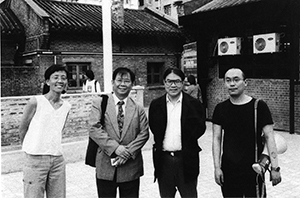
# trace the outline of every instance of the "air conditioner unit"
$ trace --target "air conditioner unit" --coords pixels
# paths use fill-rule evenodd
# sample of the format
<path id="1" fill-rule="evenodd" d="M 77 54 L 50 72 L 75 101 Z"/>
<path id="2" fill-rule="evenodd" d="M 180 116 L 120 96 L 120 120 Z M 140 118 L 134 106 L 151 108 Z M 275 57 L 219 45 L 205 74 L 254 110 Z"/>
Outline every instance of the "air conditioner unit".
<path id="1" fill-rule="evenodd" d="M 219 56 L 228 55 L 235 55 L 240 54 L 241 46 L 241 38 L 237 37 L 232 37 L 234 38 L 224 38 L 218 39 L 218 54 Z"/>
<path id="2" fill-rule="evenodd" d="M 253 35 L 253 52 L 254 54 L 263 53 L 269 53 L 278 52 L 279 50 L 280 41 L 280 37 L 278 33 L 271 33 L 267 34 Z"/>

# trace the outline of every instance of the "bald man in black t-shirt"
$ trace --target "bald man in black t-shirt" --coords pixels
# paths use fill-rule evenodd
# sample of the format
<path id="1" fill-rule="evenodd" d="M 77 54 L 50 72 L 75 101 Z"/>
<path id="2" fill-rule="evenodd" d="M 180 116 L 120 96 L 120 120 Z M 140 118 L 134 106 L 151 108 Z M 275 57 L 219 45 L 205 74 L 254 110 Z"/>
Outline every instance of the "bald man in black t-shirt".
<path id="1" fill-rule="evenodd" d="M 256 197 L 256 185 L 259 180 L 260 194 L 262 194 L 262 188 L 266 189 L 262 185 L 262 179 L 257 180 L 257 176 L 256 172 L 252 170 L 252 165 L 255 161 L 255 138 L 254 115 L 254 107 L 255 99 L 245 94 L 245 90 L 247 83 L 245 75 L 241 69 L 233 68 L 227 71 L 224 78 L 225 86 L 229 93 L 229 99 L 218 104 L 215 109 L 213 115 L 213 154 L 215 173 L 215 180 L 217 184 L 221 186 L 222 192 L 224 197 Z M 271 162 L 271 176 L 273 185 L 280 183 L 281 179 L 275 142 L 274 137 L 272 116 L 268 107 L 264 101 L 260 101 L 258 105 L 258 115 L 257 119 L 258 123 L 257 138 L 258 152 L 262 154 L 263 146 L 262 134 L 264 135 L 268 149 Z"/>

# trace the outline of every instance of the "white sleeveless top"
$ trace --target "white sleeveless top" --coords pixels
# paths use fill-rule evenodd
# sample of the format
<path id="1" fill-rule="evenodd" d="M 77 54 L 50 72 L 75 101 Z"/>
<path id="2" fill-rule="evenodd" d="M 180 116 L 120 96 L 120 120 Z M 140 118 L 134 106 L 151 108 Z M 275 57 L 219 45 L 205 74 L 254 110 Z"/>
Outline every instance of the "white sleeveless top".
<path id="1" fill-rule="evenodd" d="M 57 156 L 62 155 L 62 146 L 61 142 L 62 138 L 62 132 L 68 113 L 71 109 L 71 105 L 67 101 L 63 101 L 62 107 L 55 109 L 53 107 L 43 94 L 39 96 L 35 96 L 37 103 L 36 111 L 29 125 L 29 127 L 24 139 L 22 148 L 27 154 L 38 155 L 53 155 Z"/>

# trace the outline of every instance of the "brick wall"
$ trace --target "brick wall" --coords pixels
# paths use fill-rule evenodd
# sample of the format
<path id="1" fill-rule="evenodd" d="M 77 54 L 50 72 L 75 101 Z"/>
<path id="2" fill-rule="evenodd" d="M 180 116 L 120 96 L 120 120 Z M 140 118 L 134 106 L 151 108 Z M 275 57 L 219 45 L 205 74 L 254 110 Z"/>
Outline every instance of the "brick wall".
<path id="1" fill-rule="evenodd" d="M 2 33 L 1 44 L 1 64 L 13 65 L 14 63 L 14 56 L 17 50 L 16 49 L 18 45 L 18 44 L 14 39 L 10 37 L 11 38 L 4 37 Z M 6 50 L 3 50 L 4 49 Z"/>
<path id="2" fill-rule="evenodd" d="M 32 51 L 36 49 L 46 49 L 45 43 L 46 45 L 46 39 L 48 35 L 48 20 L 40 16 L 32 9 L 28 6 L 27 2 L 26 2 L 22 0 L 11 0 L 11 8 L 18 18 L 24 27 L 26 38 L 25 51 Z"/>
<path id="3" fill-rule="evenodd" d="M 20 146 L 20 141 L 18 129 L 23 112 L 24 108 L 31 96 L 23 96 L 19 97 L 1 97 L 1 144 L 2 148 L 16 146 Z M 72 106 L 66 125 L 65 129 L 63 132 L 63 142 L 71 141 L 88 135 L 88 122 L 91 106 L 91 102 L 93 98 L 98 97 L 97 95 L 89 94 L 66 94 L 62 96 L 63 99 L 68 101 Z M 144 91 L 142 87 L 134 87 L 131 93 L 131 97 L 138 103 L 143 106 L 143 91 Z"/>
<path id="4" fill-rule="evenodd" d="M 248 85 L 246 89 L 247 94 L 256 98 L 260 98 L 264 100 L 268 105 L 271 111 L 273 117 L 274 125 L 275 129 L 289 131 L 289 80 L 261 79 L 248 79 Z M 221 79 L 218 78 L 218 70 L 216 66 L 210 70 L 210 77 L 213 79 L 208 86 L 207 91 L 208 95 L 207 99 L 208 105 L 208 118 L 211 119 L 215 106 L 220 102 L 228 98 L 228 94 L 226 90 L 225 90 L 223 78 Z M 300 133 L 300 86 L 298 85 L 295 90 L 295 132 Z"/>
<path id="5" fill-rule="evenodd" d="M 2 65 L 1 68 L 1 97 L 4 96 L 12 96 L 31 95 L 36 94 L 41 92 L 41 88 L 37 86 L 39 83 L 38 67 L 18 66 L 8 66 Z"/>
<path id="6" fill-rule="evenodd" d="M 162 85 L 163 86 L 158 86 L 148 87 L 145 89 L 144 96 L 144 105 L 145 107 L 149 107 L 150 104 L 152 100 L 161 96 L 166 93 L 164 86 Z"/>
<path id="7" fill-rule="evenodd" d="M 35 13 L 27 4 L 24 0 L 12 0 L 12 9 L 21 22 L 24 26 L 26 34 L 25 54 L 23 54 L 23 61 L 32 60 L 31 66 L 39 69 L 35 71 L 36 77 L 28 76 L 35 81 L 26 83 L 29 87 L 25 87 L 18 85 L 19 81 L 14 79 L 21 79 L 26 78 L 19 72 L 12 80 L 5 75 L 3 81 L 12 83 L 11 87 L 19 87 L 22 92 L 15 92 L 11 90 L 6 86 L 1 88 L 2 93 L 1 96 L 31 95 L 40 94 L 42 90 L 41 88 L 44 81 L 43 75 L 46 69 L 51 65 L 55 63 L 60 64 L 81 62 L 90 63 L 91 67 L 95 74 L 95 78 L 99 81 L 103 90 L 103 59 L 102 38 L 101 34 L 89 32 L 72 33 L 49 31 L 48 26 L 49 22 L 47 18 L 42 18 Z M 156 90 L 151 86 L 147 88 L 147 62 L 165 62 L 164 67 L 178 66 L 178 56 L 182 51 L 183 40 L 179 38 L 165 35 L 133 35 L 129 33 L 120 35 L 112 34 L 113 46 L 113 68 L 124 66 L 128 67 L 134 71 L 136 75 L 136 85 L 145 86 L 145 106 L 148 106 L 153 97 L 160 94 L 155 93 Z"/>
<path id="8" fill-rule="evenodd" d="M 43 75 L 48 66 L 54 64 L 54 59 L 59 64 L 63 64 L 67 62 L 91 62 L 91 67 L 95 74 L 95 78 L 99 81 L 103 89 L 103 66 L 102 55 L 40 55 L 37 57 L 26 57 L 33 60 L 34 64 L 39 60 L 40 62 L 40 66 L 19 66 L 1 67 L 1 97 L 12 96 L 33 95 L 42 93 L 42 84 L 44 81 Z M 177 65 L 177 61 L 175 55 L 137 55 L 113 55 L 113 67 L 123 66 L 128 67 L 136 74 L 136 85 L 140 85 L 145 87 L 145 106 L 149 105 L 151 100 L 160 94 L 155 91 L 161 92 L 161 87 L 147 85 L 147 62 L 164 62 L 165 64 L 163 70 L 167 67 L 173 67 Z"/>
<path id="9" fill-rule="evenodd" d="M 83 34 L 85 33 L 79 34 L 68 34 L 66 33 L 62 34 L 58 34 L 52 33 L 51 36 L 51 40 L 49 48 L 53 51 L 68 51 L 73 52 L 71 51 L 83 52 L 87 52 L 85 51 L 92 52 L 99 52 L 97 53 L 103 52 L 103 50 L 102 39 L 101 34 L 97 35 L 93 34 Z M 117 48 L 114 45 L 113 48 Z"/>
<path id="10" fill-rule="evenodd" d="M 156 55 L 150 56 L 145 55 L 141 56 L 135 55 L 137 56 L 114 56 L 114 68 L 118 65 L 123 65 L 121 66 L 129 67 L 136 75 L 136 85 L 140 85 L 145 87 L 144 98 L 144 106 L 147 107 L 153 99 L 158 97 L 160 96 L 165 92 L 163 86 L 155 86 L 147 85 L 147 62 L 163 62 L 165 63 L 163 70 L 168 67 L 175 67 L 176 65 L 176 60 L 175 56 L 170 55 L 169 57 L 168 55 L 160 56 Z"/>
<path id="11" fill-rule="evenodd" d="M 24 108 L 31 96 L 24 96 L 20 97 L 7 97 L 1 98 L 1 146 L 11 146 L 20 145 L 20 141 L 18 131 L 19 124 L 23 113 Z M 72 104 L 72 107 L 68 121 L 66 125 L 66 128 L 63 133 L 63 139 L 79 136 L 86 135 L 87 133 L 87 121 L 93 95 L 84 94 L 80 95 L 74 95 L 65 95 L 62 97 Z"/>

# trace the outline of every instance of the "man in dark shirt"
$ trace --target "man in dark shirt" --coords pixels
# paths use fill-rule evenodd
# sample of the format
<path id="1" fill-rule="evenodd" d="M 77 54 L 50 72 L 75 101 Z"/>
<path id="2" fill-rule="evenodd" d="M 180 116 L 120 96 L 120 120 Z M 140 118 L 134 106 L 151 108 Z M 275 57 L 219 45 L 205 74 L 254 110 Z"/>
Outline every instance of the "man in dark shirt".
<path id="1" fill-rule="evenodd" d="M 262 192 L 262 181 L 258 179 L 256 172 L 252 170 L 252 165 L 255 161 L 255 138 L 254 115 L 254 105 L 255 99 L 245 94 L 245 90 L 247 83 L 245 75 L 241 69 L 233 68 L 227 71 L 224 78 L 225 86 L 229 93 L 229 99 L 218 104 L 215 109 L 213 115 L 213 154 L 215 173 L 215 180 L 217 184 L 221 186 L 222 192 L 224 197 L 257 197 L 256 190 L 257 180 L 260 187 L 260 195 Z M 258 105 L 257 130 L 257 138 L 258 152 L 261 153 L 263 149 L 262 138 L 262 132 L 265 138 L 271 160 L 271 176 L 273 185 L 277 185 L 281 181 L 281 177 L 278 165 L 277 153 L 273 129 L 273 123 L 270 111 L 266 103 L 261 100 Z M 221 150 L 222 140 L 223 135 L 223 147 Z"/>

